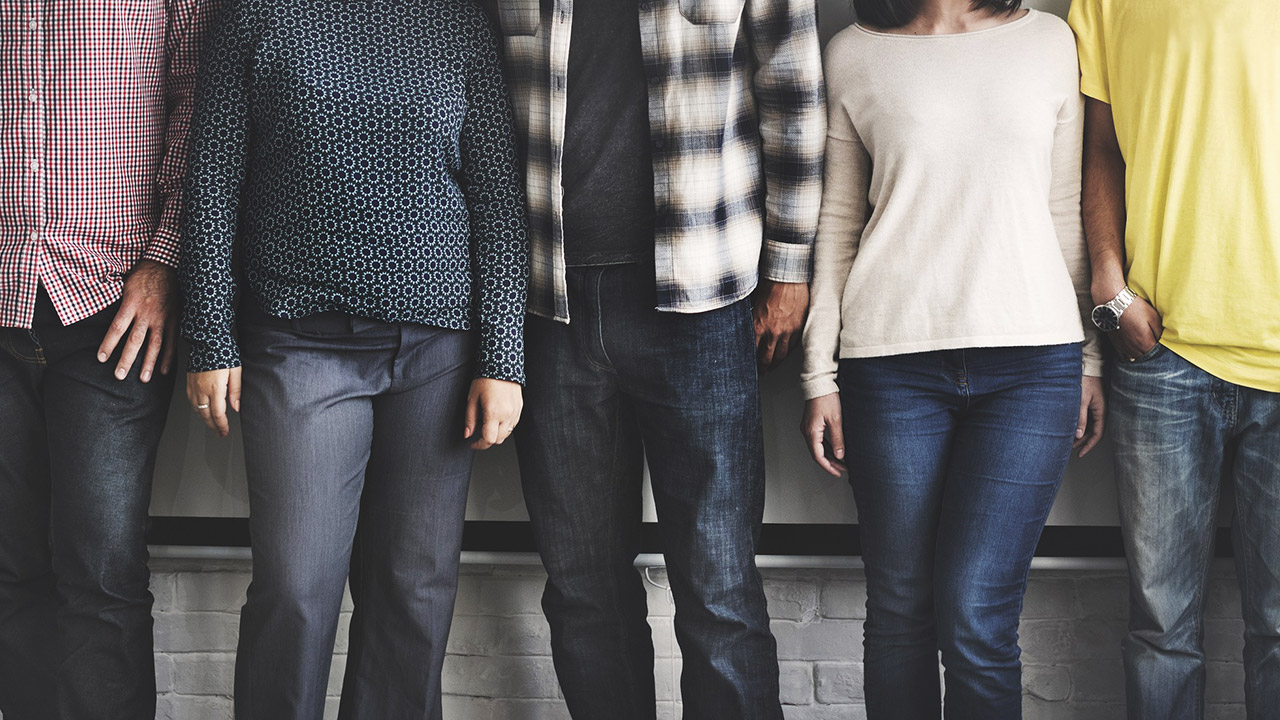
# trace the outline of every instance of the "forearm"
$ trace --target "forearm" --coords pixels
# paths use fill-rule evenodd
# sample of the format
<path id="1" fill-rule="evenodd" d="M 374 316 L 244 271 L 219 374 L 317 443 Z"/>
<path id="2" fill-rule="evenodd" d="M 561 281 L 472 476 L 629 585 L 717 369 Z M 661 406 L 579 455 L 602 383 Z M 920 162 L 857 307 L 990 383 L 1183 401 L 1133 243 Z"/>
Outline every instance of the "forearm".
<path id="1" fill-rule="evenodd" d="M 1093 301 L 1100 304 L 1112 300 L 1126 284 L 1124 239 L 1126 222 L 1125 201 L 1125 162 L 1117 142 L 1109 104 L 1090 98 L 1086 105 L 1086 116 L 1083 182 L 1083 218 L 1092 271 L 1091 292 Z"/>

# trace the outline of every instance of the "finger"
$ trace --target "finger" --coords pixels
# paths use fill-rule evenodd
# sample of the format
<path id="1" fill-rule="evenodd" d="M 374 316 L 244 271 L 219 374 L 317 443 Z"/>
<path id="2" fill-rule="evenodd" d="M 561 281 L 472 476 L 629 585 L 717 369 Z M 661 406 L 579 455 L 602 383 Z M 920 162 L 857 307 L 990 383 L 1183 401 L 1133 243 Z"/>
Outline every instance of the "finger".
<path id="1" fill-rule="evenodd" d="M 163 349 L 161 361 L 161 374 L 166 375 L 171 372 L 175 355 L 176 340 L 178 332 L 178 323 L 176 313 L 171 313 L 165 325 L 163 340 Z"/>
<path id="2" fill-rule="evenodd" d="M 114 374 L 117 379 L 124 380 L 147 339 L 148 328 L 140 318 L 133 323 L 133 328 L 129 333 Z"/>
<path id="3" fill-rule="evenodd" d="M 821 428 L 810 428 L 805 432 L 808 442 L 810 453 L 816 464 L 822 469 L 829 474 L 838 477 L 840 473 L 827 458 L 825 454 Z"/>
<path id="4" fill-rule="evenodd" d="M 480 399 L 477 393 L 472 393 L 468 399 L 465 413 L 464 426 L 464 439 L 471 439 L 474 435 L 478 420 Z"/>
<path id="5" fill-rule="evenodd" d="M 753 325 L 753 330 L 754 332 L 756 345 L 759 346 L 761 340 L 765 333 L 765 327 L 761 317 L 759 307 L 752 307 Z"/>
<path id="6" fill-rule="evenodd" d="M 105 363 L 114 352 L 120 340 L 129 329 L 133 322 L 134 312 L 132 306 L 122 306 L 109 326 L 107 333 L 97 352 L 97 358 L 100 363 Z"/>
<path id="7" fill-rule="evenodd" d="M 207 427 L 212 431 L 217 432 L 217 427 L 213 420 L 211 410 L 212 404 L 208 395 L 202 394 L 197 394 L 196 398 L 193 402 L 193 407 Z"/>
<path id="8" fill-rule="evenodd" d="M 765 333 L 760 336 L 757 346 L 757 359 L 758 365 L 762 368 L 770 368 L 772 363 L 774 353 L 777 341 L 777 337 L 769 333 Z"/>
<path id="9" fill-rule="evenodd" d="M 490 417 L 486 417 L 482 426 L 482 437 L 488 447 L 491 447 L 499 443 L 501 436 L 500 422 L 496 418 Z"/>
<path id="10" fill-rule="evenodd" d="M 229 433 L 229 422 L 227 416 L 227 397 L 226 386 L 220 386 L 211 397 L 209 402 L 211 406 L 209 411 L 217 433 L 221 437 L 226 437 Z"/>
<path id="11" fill-rule="evenodd" d="M 1075 441 L 1072 447 L 1079 447 L 1083 441 L 1087 427 L 1089 415 L 1089 407 L 1091 398 L 1086 394 L 1082 399 L 1079 406 L 1077 427 L 1075 433 Z"/>
<path id="12" fill-rule="evenodd" d="M 770 369 L 774 369 L 781 365 L 789 353 L 790 347 L 789 335 L 783 335 L 779 337 L 774 345 L 773 352 L 769 365 Z"/>
<path id="13" fill-rule="evenodd" d="M 507 423 L 503 423 L 499 425 L 498 438 L 494 444 L 497 445 L 502 445 L 511 435 L 514 429 L 514 426 Z"/>
<path id="14" fill-rule="evenodd" d="M 831 448 L 833 456 L 839 461 L 843 461 L 845 457 L 845 447 L 842 424 L 840 418 L 827 418 L 826 425 L 828 437 L 828 443 Z"/>
<path id="15" fill-rule="evenodd" d="M 1105 432 L 1105 405 L 1100 402 L 1092 403 L 1089 411 L 1090 417 L 1090 429 L 1084 443 L 1079 452 L 1079 457 L 1083 457 L 1089 453 L 1099 443 Z"/>
<path id="16" fill-rule="evenodd" d="M 235 368 L 230 371 L 228 381 L 228 395 L 230 407 L 237 412 L 240 412 L 241 388 L 241 368 Z"/>
<path id="17" fill-rule="evenodd" d="M 140 373 L 140 378 L 141 382 L 146 383 L 150 381 L 157 361 L 160 355 L 163 344 L 163 334 L 157 329 L 149 334 L 147 342 L 147 347 Z"/>

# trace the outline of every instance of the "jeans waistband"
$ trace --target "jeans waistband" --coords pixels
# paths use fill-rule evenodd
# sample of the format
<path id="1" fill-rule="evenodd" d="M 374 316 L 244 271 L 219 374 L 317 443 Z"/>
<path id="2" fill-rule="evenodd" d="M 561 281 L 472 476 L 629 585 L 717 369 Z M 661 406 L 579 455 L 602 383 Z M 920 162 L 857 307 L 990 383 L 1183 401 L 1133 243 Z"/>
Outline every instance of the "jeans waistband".
<path id="1" fill-rule="evenodd" d="M 273 315 L 264 310 L 256 298 L 247 294 L 242 296 L 237 315 L 240 322 L 266 327 L 310 333 L 331 334 L 351 333 L 359 329 L 374 326 L 390 326 L 394 324 L 383 321 L 359 317 L 343 311 L 324 311 L 307 315 L 299 318 L 284 318 Z"/>

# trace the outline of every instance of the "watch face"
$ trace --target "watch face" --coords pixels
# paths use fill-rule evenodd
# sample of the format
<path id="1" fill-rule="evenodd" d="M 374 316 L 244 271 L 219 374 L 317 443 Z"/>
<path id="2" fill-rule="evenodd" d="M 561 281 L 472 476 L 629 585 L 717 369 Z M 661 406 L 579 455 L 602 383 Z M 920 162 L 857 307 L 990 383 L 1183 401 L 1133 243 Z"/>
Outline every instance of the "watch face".
<path id="1" fill-rule="evenodd" d="M 1095 325 L 1104 332 L 1111 332 L 1119 329 L 1119 317 L 1111 308 L 1104 305 L 1095 307 L 1092 313 L 1092 319 Z"/>

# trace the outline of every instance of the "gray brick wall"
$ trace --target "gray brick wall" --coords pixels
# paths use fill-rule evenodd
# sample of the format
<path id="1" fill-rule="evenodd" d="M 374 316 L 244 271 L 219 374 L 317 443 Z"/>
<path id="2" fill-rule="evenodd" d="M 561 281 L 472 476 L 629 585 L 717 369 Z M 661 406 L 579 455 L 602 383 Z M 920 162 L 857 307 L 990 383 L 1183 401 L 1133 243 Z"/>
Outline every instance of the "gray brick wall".
<path id="1" fill-rule="evenodd" d="M 443 682 L 446 717 L 452 720 L 547 720 L 569 718 L 561 702 L 550 656 L 548 630 L 538 605 L 544 575 L 536 568 L 482 566 L 464 568 Z M 1035 571 L 1030 582 L 1022 626 L 1026 715 L 1031 720 L 1109 720 L 1123 717 L 1123 675 L 1118 653 L 1125 622 L 1127 590 L 1122 572 Z M 154 562 L 159 720 L 232 720 L 232 676 L 238 612 L 249 578 L 248 563 L 160 560 Z M 860 657 L 865 588 L 860 571 L 765 571 L 767 593 L 780 652 L 782 697 L 788 720 L 852 720 L 863 718 Z M 1240 602 L 1229 566 L 1219 564 L 1214 570 L 1206 621 L 1209 720 L 1243 719 Z M 672 636 L 672 606 L 665 591 L 651 587 L 649 601 L 657 658 L 655 670 L 662 718 L 678 718 L 678 652 Z M 331 679 L 329 717 L 334 717 L 345 657 L 349 603 L 344 610 Z M 655 570 L 653 580 L 665 584 L 665 574 Z"/>

